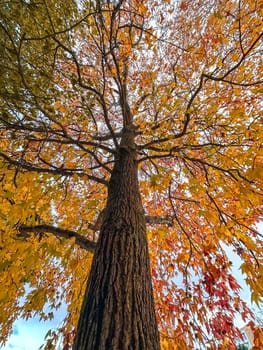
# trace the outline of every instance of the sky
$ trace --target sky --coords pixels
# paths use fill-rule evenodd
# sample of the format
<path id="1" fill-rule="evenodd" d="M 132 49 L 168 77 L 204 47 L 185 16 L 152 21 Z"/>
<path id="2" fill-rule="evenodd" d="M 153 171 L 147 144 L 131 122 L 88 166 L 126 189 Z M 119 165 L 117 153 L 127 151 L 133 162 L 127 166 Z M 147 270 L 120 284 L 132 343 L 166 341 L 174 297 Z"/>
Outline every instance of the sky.
<path id="1" fill-rule="evenodd" d="M 2 347 L 1 350 L 36 350 L 43 344 L 45 335 L 50 328 L 56 327 L 55 322 L 39 322 L 38 319 L 32 319 L 28 321 L 20 320 L 15 322 L 12 335 L 9 340 L 6 346 Z"/>
<path id="2" fill-rule="evenodd" d="M 51 321 L 41 321 L 40 322 L 38 318 L 34 318 L 27 321 L 20 319 L 15 322 L 13 329 L 13 333 L 5 346 L 0 348 L 0 350 L 38 350 L 44 342 L 45 336 L 49 329 L 54 329 L 61 325 L 61 323 L 65 316 L 66 312 L 66 306 L 64 305 L 56 312 L 54 312 L 54 319 Z"/>
<path id="3" fill-rule="evenodd" d="M 23 320 L 17 320 L 14 325 L 13 332 L 10 338 L 6 345 L 0 349 L 1 350 L 38 350 L 40 346 L 44 343 L 45 336 L 49 329 L 54 329 L 60 325 L 65 316 L 66 312 L 66 307 L 64 304 L 58 311 L 54 313 L 54 319 L 51 321 L 41 321 L 40 322 L 38 318 L 34 318 L 27 321 Z M 241 261 L 239 257 L 235 254 L 227 247 L 225 247 L 230 258 L 233 264 L 232 267 L 233 276 L 235 277 L 242 288 L 241 293 L 242 298 L 250 305 L 250 292 L 244 280 L 244 276 L 240 269 Z M 235 322 L 238 327 L 243 327 L 244 323 L 241 318 L 237 318 Z M 258 228 L 263 234 L 263 223 L 261 223 Z M 253 304 L 253 309 L 257 309 L 256 308 Z"/>

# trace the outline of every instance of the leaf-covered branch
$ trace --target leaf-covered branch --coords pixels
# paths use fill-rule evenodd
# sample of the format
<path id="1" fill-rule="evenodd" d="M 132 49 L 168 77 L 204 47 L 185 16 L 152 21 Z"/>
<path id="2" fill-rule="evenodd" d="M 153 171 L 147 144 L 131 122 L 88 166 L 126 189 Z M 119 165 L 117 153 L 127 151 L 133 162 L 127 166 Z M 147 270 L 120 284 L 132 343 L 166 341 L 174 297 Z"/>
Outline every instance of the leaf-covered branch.
<path id="1" fill-rule="evenodd" d="M 11 165 L 15 166 L 17 170 L 22 169 L 27 170 L 31 172 L 43 173 L 47 173 L 55 175 L 70 176 L 76 175 L 80 177 L 87 177 L 89 180 L 97 182 L 105 185 L 108 186 L 108 182 L 105 179 L 94 176 L 86 173 L 81 169 L 76 169 L 58 168 L 53 166 L 52 168 L 42 168 L 28 162 L 23 159 L 15 160 L 5 154 L 1 152 L 0 153 L 0 157 L 1 157 L 5 160 Z"/>

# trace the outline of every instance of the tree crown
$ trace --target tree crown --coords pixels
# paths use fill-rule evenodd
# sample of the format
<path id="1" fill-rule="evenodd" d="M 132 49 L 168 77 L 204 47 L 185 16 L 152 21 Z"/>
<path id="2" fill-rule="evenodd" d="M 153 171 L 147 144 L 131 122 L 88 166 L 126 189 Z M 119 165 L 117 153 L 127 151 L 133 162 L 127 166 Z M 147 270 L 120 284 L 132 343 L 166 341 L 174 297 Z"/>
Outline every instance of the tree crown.
<path id="1" fill-rule="evenodd" d="M 133 136 L 129 145 L 137 152 L 138 176 L 147 224 L 157 313 L 164 349 L 186 349 L 199 342 L 213 348 L 217 343 L 228 348 L 239 333 L 233 325 L 234 316 L 239 312 L 244 320 L 252 315 L 240 295 L 240 287 L 231 272 L 230 250 L 242 258 L 241 268 L 251 292 L 252 302 L 261 303 L 263 294 L 262 235 L 255 227 L 262 215 L 262 35 L 263 1 L 154 1 L 122 0 L 111 2 L 58 0 L 55 5 L 51 0 L 8 1 L 2 5 L 0 12 L 1 49 L 0 116 L 1 147 L 0 156 L 1 197 L 0 214 L 0 266 L 2 287 L 0 294 L 2 331 L 0 338 L 3 342 L 10 332 L 13 321 L 19 317 L 27 318 L 37 314 L 43 319 L 51 318 L 62 301 L 67 303 L 69 312 L 60 331 L 69 334 L 76 325 L 87 272 L 94 250 L 107 195 L 107 186 L 123 134 Z"/>

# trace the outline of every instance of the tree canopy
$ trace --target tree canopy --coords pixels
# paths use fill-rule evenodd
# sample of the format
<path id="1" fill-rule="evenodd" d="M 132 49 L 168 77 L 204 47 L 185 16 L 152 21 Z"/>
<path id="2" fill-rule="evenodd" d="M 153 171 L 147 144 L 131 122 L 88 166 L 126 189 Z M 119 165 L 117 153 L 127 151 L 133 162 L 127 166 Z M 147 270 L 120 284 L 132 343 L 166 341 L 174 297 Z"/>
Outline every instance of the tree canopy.
<path id="1" fill-rule="evenodd" d="M 149 1 L 129 0 L 108 1 L 38 0 L 4 0 L 0 8 L 0 180 L 0 306 L 1 342 L 5 342 L 11 331 L 13 322 L 20 317 L 27 319 L 35 315 L 49 320 L 62 303 L 67 303 L 68 312 L 61 328 L 48 334 L 46 348 L 51 349 L 60 333 L 69 340 L 74 336 L 86 283 L 104 212 L 110 178 L 124 130 L 128 125 L 128 114 L 132 116 L 138 167 L 138 178 L 146 222 L 157 320 L 163 349 L 191 349 L 198 345 L 212 349 L 230 349 L 239 333 L 232 321 L 239 314 L 245 322 L 254 317 L 240 296 L 240 288 L 232 271 L 231 253 L 237 254 L 242 261 L 241 270 L 250 289 L 252 303 L 261 304 L 263 295 L 263 236 L 256 226 L 262 217 L 263 179 L 262 131 L 263 55 L 263 0 L 182 0 Z"/>

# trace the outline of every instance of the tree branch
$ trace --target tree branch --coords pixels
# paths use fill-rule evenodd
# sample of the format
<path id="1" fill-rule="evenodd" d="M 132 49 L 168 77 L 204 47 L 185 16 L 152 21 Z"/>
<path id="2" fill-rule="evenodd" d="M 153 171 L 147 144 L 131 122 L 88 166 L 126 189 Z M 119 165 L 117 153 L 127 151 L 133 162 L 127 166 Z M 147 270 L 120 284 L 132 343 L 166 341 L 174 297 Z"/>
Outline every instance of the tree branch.
<path id="1" fill-rule="evenodd" d="M 215 81 L 219 81 L 233 85 L 238 86 L 244 87 L 248 87 L 262 84 L 263 82 L 263 80 L 258 81 L 250 83 L 241 83 L 235 82 L 231 80 L 225 79 L 222 77 L 217 77 L 207 74 L 203 74 L 203 78 L 204 77 L 211 80 Z"/>
<path id="2" fill-rule="evenodd" d="M 172 226 L 173 222 L 173 217 L 171 216 L 159 217 L 161 216 L 152 216 L 146 215 L 145 217 L 146 223 L 150 225 L 167 224 L 168 226 Z"/>
<path id="3" fill-rule="evenodd" d="M 91 135 L 91 138 L 97 141 L 105 141 L 112 140 L 112 134 L 106 134 L 104 135 Z M 117 132 L 114 132 L 114 135 L 116 139 L 121 137 L 123 133 L 122 129 L 121 131 Z"/>
<path id="4" fill-rule="evenodd" d="M 263 36 L 263 32 L 261 32 L 251 45 L 247 50 L 248 51 L 244 52 L 242 56 L 238 62 L 224 74 L 221 78 L 221 80 L 224 79 L 231 73 L 240 66 L 245 59 L 248 55 L 253 49 L 256 45 L 261 39 Z"/>
<path id="5" fill-rule="evenodd" d="M 240 178 L 249 183 L 253 183 L 254 182 L 248 179 L 244 176 L 241 173 L 239 169 L 233 168 L 226 169 L 222 167 L 208 162 L 204 160 L 199 158 L 189 157 L 184 154 L 184 159 L 186 159 L 193 162 L 194 163 L 199 163 L 203 165 L 208 167 L 213 168 L 223 173 L 228 175 L 236 181 L 238 182 L 239 181 L 238 177 Z M 237 174 L 239 176 L 237 177 L 236 175 L 233 174 Z"/>
<path id="6" fill-rule="evenodd" d="M 90 252 L 94 253 L 96 247 L 96 243 L 79 234 L 76 232 L 70 230 L 64 229 L 63 229 L 49 225 L 42 224 L 40 225 L 33 226 L 21 225 L 19 228 L 19 232 L 21 237 L 27 238 L 29 235 L 29 233 L 52 233 L 55 237 L 60 238 L 67 238 L 65 239 L 75 238 L 75 243 L 80 247 Z"/>
<path id="7" fill-rule="evenodd" d="M 18 168 L 19 170 L 19 168 L 27 170 L 31 172 L 44 173 L 49 173 L 55 175 L 69 176 L 78 175 L 79 177 L 83 177 L 86 176 L 89 180 L 97 182 L 105 185 L 108 186 L 108 181 L 104 180 L 106 179 L 95 177 L 97 176 L 90 175 L 86 173 L 81 169 L 77 169 L 59 168 L 56 167 L 52 168 L 44 168 L 38 167 L 28 162 L 23 159 L 15 160 L 5 154 L 1 152 L 0 151 L 0 156 L 4 159 L 10 164 Z"/>
<path id="8" fill-rule="evenodd" d="M 224 74 L 222 76 L 216 77 L 209 74 L 202 74 L 202 77 L 204 77 L 208 79 L 216 81 L 220 81 L 233 85 L 245 87 L 248 87 L 256 85 L 262 84 L 263 81 L 261 80 L 250 83 L 241 83 L 235 82 L 225 78 L 228 76 L 238 68 L 240 67 L 240 66 L 249 54 L 257 44 L 262 38 L 263 36 L 263 32 L 261 32 L 251 45 L 245 53 L 241 45 L 241 47 L 242 55 L 239 61 L 234 65 Z"/>

